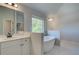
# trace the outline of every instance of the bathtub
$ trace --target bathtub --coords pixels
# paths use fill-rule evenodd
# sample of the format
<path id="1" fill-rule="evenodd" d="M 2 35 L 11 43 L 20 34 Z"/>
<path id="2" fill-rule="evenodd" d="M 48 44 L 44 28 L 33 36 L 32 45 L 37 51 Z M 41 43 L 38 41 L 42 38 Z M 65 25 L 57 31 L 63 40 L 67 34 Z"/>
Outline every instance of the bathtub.
<path id="1" fill-rule="evenodd" d="M 43 45 L 44 43 L 44 53 L 46 53 L 52 50 L 54 46 L 55 41 L 55 37 L 49 36 L 44 36 Z"/>

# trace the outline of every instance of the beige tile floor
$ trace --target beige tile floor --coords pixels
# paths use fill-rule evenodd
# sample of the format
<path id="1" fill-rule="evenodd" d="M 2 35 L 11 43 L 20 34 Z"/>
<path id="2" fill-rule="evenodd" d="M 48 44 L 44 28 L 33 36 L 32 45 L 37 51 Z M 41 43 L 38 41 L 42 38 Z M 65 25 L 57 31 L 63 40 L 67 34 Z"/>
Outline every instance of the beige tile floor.
<path id="1" fill-rule="evenodd" d="M 59 46 L 54 46 L 54 48 L 52 50 L 45 54 L 46 55 L 79 55 L 79 43 L 77 42 L 70 41 L 66 40 L 61 40 L 61 45 Z"/>

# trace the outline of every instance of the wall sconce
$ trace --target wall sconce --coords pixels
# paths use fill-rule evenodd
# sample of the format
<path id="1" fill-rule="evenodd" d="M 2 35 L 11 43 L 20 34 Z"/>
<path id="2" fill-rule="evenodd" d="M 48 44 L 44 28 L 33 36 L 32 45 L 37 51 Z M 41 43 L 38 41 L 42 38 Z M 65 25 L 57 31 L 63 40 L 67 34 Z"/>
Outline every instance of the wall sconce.
<path id="1" fill-rule="evenodd" d="M 13 3 L 4 3 L 6 4 L 17 8 L 19 6 L 17 4 Z"/>

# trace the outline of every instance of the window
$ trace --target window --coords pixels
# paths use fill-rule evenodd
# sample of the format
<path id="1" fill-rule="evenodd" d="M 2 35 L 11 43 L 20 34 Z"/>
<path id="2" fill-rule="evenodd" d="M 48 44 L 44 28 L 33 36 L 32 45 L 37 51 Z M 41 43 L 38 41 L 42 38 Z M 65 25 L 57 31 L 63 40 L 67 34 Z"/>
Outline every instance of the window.
<path id="1" fill-rule="evenodd" d="M 32 17 L 32 32 L 44 32 L 44 20 L 43 20 L 40 18 L 36 17 Z"/>

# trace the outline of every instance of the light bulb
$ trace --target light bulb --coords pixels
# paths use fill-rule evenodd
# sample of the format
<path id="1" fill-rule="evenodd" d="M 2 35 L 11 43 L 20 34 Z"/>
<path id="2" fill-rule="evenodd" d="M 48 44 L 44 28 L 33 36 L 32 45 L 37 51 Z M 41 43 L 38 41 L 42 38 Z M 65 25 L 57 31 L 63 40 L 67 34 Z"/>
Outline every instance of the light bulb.
<path id="1" fill-rule="evenodd" d="M 7 3 L 10 5 L 12 5 L 12 3 Z"/>
<path id="2" fill-rule="evenodd" d="M 53 21 L 53 19 L 51 18 L 49 19 L 47 20 L 49 21 Z"/>
<path id="3" fill-rule="evenodd" d="M 18 7 L 18 5 L 16 4 L 14 4 L 14 7 Z"/>

